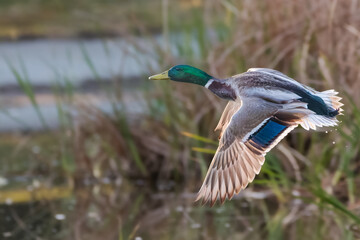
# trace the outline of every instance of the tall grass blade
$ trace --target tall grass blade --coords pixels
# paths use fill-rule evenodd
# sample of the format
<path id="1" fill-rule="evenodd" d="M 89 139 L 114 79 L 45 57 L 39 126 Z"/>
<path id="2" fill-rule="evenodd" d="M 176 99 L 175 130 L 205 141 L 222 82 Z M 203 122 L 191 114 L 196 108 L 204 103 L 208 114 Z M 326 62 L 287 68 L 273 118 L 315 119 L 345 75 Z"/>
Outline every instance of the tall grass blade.
<path id="1" fill-rule="evenodd" d="M 211 154 L 215 154 L 216 152 L 216 150 L 214 149 L 201 148 L 197 147 L 193 147 L 192 150 L 197 152 Z"/>
<path id="2" fill-rule="evenodd" d="M 315 188 L 317 189 L 313 189 L 313 193 L 320 199 L 322 203 L 325 203 L 333 207 L 337 210 L 341 212 L 352 219 L 357 223 L 360 224 L 360 216 L 359 216 L 355 214 L 351 211 L 336 198 L 334 196 L 330 195 L 327 193 L 321 188 Z"/>
<path id="3" fill-rule="evenodd" d="M 15 68 L 7 59 L 6 62 L 8 66 L 14 75 L 19 85 L 29 99 L 37 114 L 39 119 L 41 122 L 44 128 L 48 128 L 48 126 L 42 114 L 39 106 L 36 100 L 34 90 L 30 82 L 28 77 L 26 77 L 26 72 L 22 62 L 23 70 L 24 72 L 25 70 L 25 78 L 23 78 L 19 72 Z"/>
<path id="4" fill-rule="evenodd" d="M 218 142 L 212 140 L 198 135 L 187 132 L 181 132 L 181 134 L 192 139 L 202 142 L 212 144 L 217 146 L 218 144 Z"/>

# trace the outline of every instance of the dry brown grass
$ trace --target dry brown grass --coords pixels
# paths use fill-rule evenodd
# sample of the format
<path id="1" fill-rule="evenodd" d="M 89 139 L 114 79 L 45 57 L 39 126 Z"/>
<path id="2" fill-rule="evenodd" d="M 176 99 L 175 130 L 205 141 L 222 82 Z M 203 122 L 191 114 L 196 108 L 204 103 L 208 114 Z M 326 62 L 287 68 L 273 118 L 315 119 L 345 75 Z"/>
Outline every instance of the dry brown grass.
<path id="1" fill-rule="evenodd" d="M 275 1 L 237 1 L 232 7 L 228 6 L 226 10 L 231 17 L 233 26 L 232 30 L 233 34 L 226 42 L 221 42 L 210 48 L 209 56 L 207 62 L 212 72 L 221 76 L 226 76 L 251 67 L 266 67 L 275 68 L 292 76 L 302 83 L 314 85 L 318 88 L 334 88 L 341 91 L 346 91 L 359 101 L 359 96 L 356 92 L 360 85 L 360 59 L 360 3 L 356 0 L 350 0 L 340 1 L 336 0 L 304 1 L 289 1 L 277 0 Z M 214 12 L 223 9 L 224 1 L 215 1 L 207 8 Z"/>

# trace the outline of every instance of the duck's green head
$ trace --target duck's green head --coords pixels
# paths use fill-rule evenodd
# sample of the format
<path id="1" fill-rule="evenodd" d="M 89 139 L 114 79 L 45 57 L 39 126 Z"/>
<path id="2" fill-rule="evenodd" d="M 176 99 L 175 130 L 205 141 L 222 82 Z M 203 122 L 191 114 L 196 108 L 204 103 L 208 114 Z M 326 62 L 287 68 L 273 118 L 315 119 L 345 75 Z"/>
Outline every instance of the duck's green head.
<path id="1" fill-rule="evenodd" d="M 187 65 L 177 65 L 162 73 L 149 77 L 149 79 L 154 80 L 170 80 L 182 82 L 198 84 L 198 85 L 205 86 L 210 79 L 213 79 L 213 77 L 209 75 L 205 72 L 201 70 L 191 66 Z"/>

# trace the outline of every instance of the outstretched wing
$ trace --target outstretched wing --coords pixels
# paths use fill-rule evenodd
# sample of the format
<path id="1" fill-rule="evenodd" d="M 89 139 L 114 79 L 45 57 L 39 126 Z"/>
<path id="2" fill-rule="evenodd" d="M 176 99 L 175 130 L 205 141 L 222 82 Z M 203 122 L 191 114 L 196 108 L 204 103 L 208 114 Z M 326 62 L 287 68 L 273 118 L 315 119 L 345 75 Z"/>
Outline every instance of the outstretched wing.
<path id="1" fill-rule="evenodd" d="M 229 101 L 224 110 L 222 114 L 218 124 L 215 129 L 215 131 L 220 129 L 220 133 L 219 137 L 220 139 L 222 135 L 227 126 L 227 125 L 230 121 L 233 115 L 239 110 L 241 106 L 241 102 Z"/>
<path id="2" fill-rule="evenodd" d="M 246 187 L 254 178 L 259 172 L 265 160 L 265 154 L 269 151 L 283 138 L 298 125 L 301 114 L 286 114 L 286 108 L 290 108 L 294 112 L 307 106 L 300 103 L 291 103 L 287 106 L 271 103 L 259 98 L 251 98 L 247 99 L 243 99 L 243 104 L 239 110 L 233 114 L 229 121 L 223 124 L 222 134 L 217 151 L 211 163 L 201 189 L 199 191 L 196 201 L 203 199 L 203 203 L 210 201 L 212 206 L 216 201 L 219 195 L 222 204 L 226 198 L 231 199 L 233 195 Z M 286 120 L 281 120 L 280 117 Z"/>

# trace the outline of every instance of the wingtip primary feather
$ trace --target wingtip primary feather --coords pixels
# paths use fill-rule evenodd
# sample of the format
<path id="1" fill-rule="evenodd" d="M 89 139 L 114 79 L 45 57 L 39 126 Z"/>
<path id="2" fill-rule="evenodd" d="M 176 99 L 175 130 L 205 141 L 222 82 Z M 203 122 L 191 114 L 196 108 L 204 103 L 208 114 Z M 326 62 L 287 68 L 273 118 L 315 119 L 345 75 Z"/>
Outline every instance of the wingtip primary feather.
<path id="1" fill-rule="evenodd" d="M 343 110 L 341 107 L 345 105 L 341 102 L 342 98 L 336 95 L 340 92 L 338 92 L 332 89 L 321 92 L 317 92 L 316 95 L 322 98 L 327 105 L 335 110 L 338 110 L 338 112 L 344 111 Z"/>
<path id="2" fill-rule="evenodd" d="M 197 202 L 203 198 L 204 194 L 205 190 L 206 192 L 206 187 L 203 185 L 198 192 L 196 198 L 194 202 Z"/>

